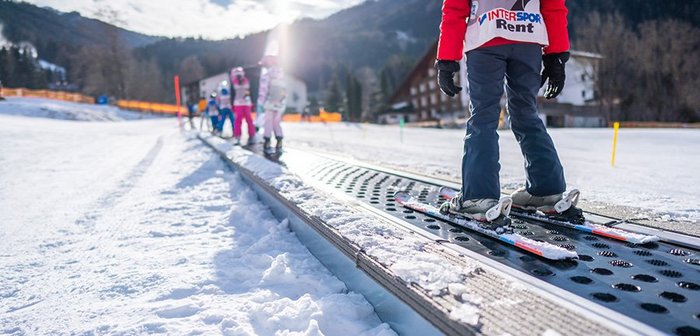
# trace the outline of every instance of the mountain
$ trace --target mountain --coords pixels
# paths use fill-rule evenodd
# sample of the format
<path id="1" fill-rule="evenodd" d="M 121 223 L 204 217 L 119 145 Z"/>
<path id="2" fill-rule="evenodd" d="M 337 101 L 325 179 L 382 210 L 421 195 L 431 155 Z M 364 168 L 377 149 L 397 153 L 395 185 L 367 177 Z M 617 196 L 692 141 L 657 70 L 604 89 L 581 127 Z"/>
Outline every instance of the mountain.
<path id="1" fill-rule="evenodd" d="M 433 0 L 375 0 L 341 11 L 322 20 L 304 19 L 289 25 L 287 33 L 289 39 L 284 52 L 292 73 L 306 81 L 312 91 L 327 84 L 331 75 L 338 66 L 346 66 L 352 69 L 367 67 L 378 70 L 394 58 L 395 67 L 403 68 L 397 72 L 405 72 L 435 39 L 438 33 L 441 3 Z M 192 38 L 182 39 L 165 39 L 137 49 L 137 53 L 142 57 L 157 59 L 162 68 L 173 72 L 182 60 L 193 55 L 202 61 L 207 74 L 219 72 L 235 64 L 247 65 L 256 63 L 262 56 L 267 34 L 259 33 L 240 39 L 213 41 Z"/>
<path id="2" fill-rule="evenodd" d="M 122 29 L 98 20 L 82 17 L 78 12 L 63 13 L 47 7 L 39 7 L 27 3 L 4 0 L 0 0 L 0 24 L 3 28 L 2 33 L 6 39 L 14 43 L 28 42 L 34 46 L 42 58 L 51 61 L 55 61 L 59 46 L 70 48 L 75 48 L 86 45 L 106 45 L 105 32 L 116 32 L 123 42 L 128 46 L 133 48 L 143 46 L 158 41 L 161 37 L 150 36 Z"/>

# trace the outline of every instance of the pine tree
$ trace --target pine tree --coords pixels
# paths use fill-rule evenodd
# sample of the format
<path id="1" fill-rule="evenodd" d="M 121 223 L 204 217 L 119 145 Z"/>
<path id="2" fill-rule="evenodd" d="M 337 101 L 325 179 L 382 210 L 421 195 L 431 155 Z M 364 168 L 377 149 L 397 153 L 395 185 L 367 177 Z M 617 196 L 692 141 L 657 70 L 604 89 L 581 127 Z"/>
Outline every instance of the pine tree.
<path id="1" fill-rule="evenodd" d="M 380 74 L 381 88 L 381 92 L 384 98 L 385 103 L 389 100 L 395 89 L 395 79 L 392 72 L 391 68 L 386 66 L 382 68 Z"/>
<path id="2" fill-rule="evenodd" d="M 0 50 L 0 80 L 4 86 L 13 86 L 11 82 L 14 69 L 14 61 L 12 58 L 12 54 L 8 48 L 2 47 Z"/>
<path id="3" fill-rule="evenodd" d="M 361 121 L 362 111 L 362 88 L 360 83 L 355 76 L 351 76 L 352 82 L 351 80 L 351 85 L 352 89 L 349 95 L 351 103 L 351 109 L 349 112 L 351 116 L 351 120 L 357 122 Z"/>
<path id="4" fill-rule="evenodd" d="M 328 85 L 328 92 L 325 101 L 325 109 L 329 112 L 339 112 L 343 99 L 343 97 L 338 77 L 334 72 Z"/>

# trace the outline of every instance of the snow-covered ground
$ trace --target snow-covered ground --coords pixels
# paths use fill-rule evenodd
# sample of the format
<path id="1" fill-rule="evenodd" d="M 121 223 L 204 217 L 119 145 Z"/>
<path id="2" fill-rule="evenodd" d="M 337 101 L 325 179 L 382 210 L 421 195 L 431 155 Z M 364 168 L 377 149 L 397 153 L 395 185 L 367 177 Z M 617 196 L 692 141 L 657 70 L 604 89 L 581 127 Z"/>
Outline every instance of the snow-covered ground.
<path id="1" fill-rule="evenodd" d="M 190 135 L 181 135 L 171 118 L 125 122 L 99 122 L 85 123 L 8 115 L 8 107 L 11 114 L 42 116 L 43 102 L 38 105 L 29 103 L 7 105 L 0 103 L 0 275 L 0 334 L 21 335 L 61 334 L 134 334 L 159 333 L 175 335 L 200 334 L 393 335 L 393 331 L 378 319 L 371 306 L 361 295 L 351 292 L 315 259 L 288 229 L 285 222 L 279 223 L 236 174 L 228 170 L 219 158 Z M 102 120 L 100 107 L 50 102 L 53 107 L 80 120 Z M 120 111 L 107 111 L 105 119 L 125 118 Z"/>
<path id="2" fill-rule="evenodd" d="M 80 122 L 59 120 L 133 120 L 140 115 L 108 107 L 30 99 L 13 99 L 0 103 L 0 292 L 0 334 L 206 334 L 393 335 L 362 296 L 351 292 L 310 254 L 283 222 L 278 222 L 237 175 L 226 168 L 220 159 L 190 134 L 181 133 L 171 118 L 116 122 Z M 700 219 L 699 178 L 694 170 L 700 165 L 699 132 L 691 130 L 621 130 L 616 168 L 609 167 L 611 132 L 605 129 L 552 129 L 571 186 L 583 189 L 587 200 L 640 207 L 648 211 L 696 221 Z M 402 142 L 399 128 L 351 124 L 285 124 L 286 138 L 293 147 L 314 149 L 455 180 L 459 175 L 463 130 L 405 129 Z M 301 187 L 287 192 L 346 235 L 356 234 L 368 252 L 388 260 L 397 275 L 416 282 L 428 289 L 441 290 L 428 286 L 453 287 L 463 270 L 441 270 L 443 265 L 419 254 L 421 242 L 405 239 L 395 247 L 387 242 L 393 231 L 339 206 L 329 210 L 327 199 L 307 197 L 311 192 L 285 177 L 278 183 Z M 502 180 L 505 187 L 514 187 L 523 180 L 521 155 L 510 131 L 501 133 Z M 467 303 L 463 307 L 479 311 Z M 479 317 L 473 312 L 463 316 Z"/>
<path id="3" fill-rule="evenodd" d="M 700 131 L 689 129 L 621 129 L 619 136 L 615 168 L 611 167 L 612 129 L 549 129 L 561 157 L 569 187 L 581 189 L 583 201 L 639 208 L 644 211 L 638 215 L 661 219 L 685 220 L 700 223 L 700 175 L 696 172 L 700 164 Z M 402 139 L 399 127 L 361 124 L 301 124 L 284 124 L 287 143 L 298 148 L 310 148 L 402 169 L 459 181 L 464 131 L 411 128 L 404 128 Z M 523 159 L 518 145 L 511 131 L 499 131 L 501 151 L 501 181 L 504 188 L 514 189 L 524 182 Z"/>

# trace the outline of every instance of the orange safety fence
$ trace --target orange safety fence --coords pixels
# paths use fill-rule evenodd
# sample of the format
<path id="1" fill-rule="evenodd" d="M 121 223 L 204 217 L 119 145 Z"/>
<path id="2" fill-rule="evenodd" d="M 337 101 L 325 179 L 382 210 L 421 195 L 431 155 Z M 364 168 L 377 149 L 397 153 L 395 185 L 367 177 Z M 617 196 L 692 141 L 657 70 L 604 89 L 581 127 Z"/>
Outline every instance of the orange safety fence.
<path id="1" fill-rule="evenodd" d="M 25 97 L 44 98 L 65 101 L 72 102 L 94 104 L 96 100 L 92 97 L 80 94 L 60 91 L 44 90 L 36 90 L 21 88 L 3 88 L 0 94 L 0 96 L 9 97 Z"/>
<path id="2" fill-rule="evenodd" d="M 95 104 L 95 98 L 81 94 L 47 90 L 34 90 L 22 88 L 3 88 L 0 92 L 0 96 L 9 97 L 31 97 L 52 99 L 73 102 Z M 116 105 L 123 109 L 143 112 L 172 115 L 177 115 L 177 106 L 172 104 L 155 103 L 142 101 L 122 100 L 118 100 Z M 335 112 L 327 112 L 322 108 L 319 115 L 314 115 L 310 116 L 304 121 L 301 114 L 285 114 L 282 121 L 289 122 L 342 122 L 342 114 Z M 182 114 L 187 115 L 187 109 L 183 106 L 179 108 Z M 252 117 L 255 118 L 255 112 Z"/>
<path id="3" fill-rule="evenodd" d="M 172 104 L 168 104 L 156 103 L 140 101 L 118 100 L 116 105 L 123 109 L 160 114 L 177 115 L 178 107 Z M 185 114 L 188 112 L 184 106 L 180 108 L 181 113 Z"/>
<path id="4" fill-rule="evenodd" d="M 333 123 L 342 121 L 342 116 L 340 113 L 330 112 L 326 112 L 323 110 L 321 110 L 319 115 L 310 115 L 307 119 L 303 119 L 301 114 L 296 113 L 292 114 L 287 114 L 283 115 L 282 120 L 285 122 L 333 122 Z M 252 114 L 255 115 L 255 113 Z M 255 118 L 255 116 L 252 117 Z"/>

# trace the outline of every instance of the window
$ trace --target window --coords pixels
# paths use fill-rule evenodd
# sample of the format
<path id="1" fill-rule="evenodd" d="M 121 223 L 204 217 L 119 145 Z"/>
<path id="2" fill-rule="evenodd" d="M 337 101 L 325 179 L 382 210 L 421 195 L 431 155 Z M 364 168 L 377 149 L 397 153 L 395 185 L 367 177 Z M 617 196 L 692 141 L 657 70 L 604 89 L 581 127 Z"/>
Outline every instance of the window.
<path id="1" fill-rule="evenodd" d="M 426 85 L 425 83 L 421 83 L 419 87 L 419 91 L 422 93 L 426 91 Z"/>
<path id="2" fill-rule="evenodd" d="M 447 101 L 447 96 L 444 94 L 440 94 L 440 101 L 443 103 Z"/>
<path id="3" fill-rule="evenodd" d="M 421 107 L 427 106 L 427 98 L 424 96 L 420 98 Z"/>
<path id="4" fill-rule="evenodd" d="M 586 97 L 586 91 L 584 90 L 581 91 L 582 97 L 584 100 Z"/>
<path id="5" fill-rule="evenodd" d="M 430 80 L 432 81 L 429 81 L 428 85 L 430 90 L 432 91 L 436 89 L 436 82 L 434 80 Z"/>
<path id="6" fill-rule="evenodd" d="M 434 93 L 430 95 L 430 103 L 433 105 L 437 104 L 438 100 L 437 98 L 437 94 Z"/>
<path id="7" fill-rule="evenodd" d="M 416 87 L 414 86 L 413 85 L 410 89 L 410 94 L 412 95 L 416 95 L 418 91 Z"/>
<path id="8" fill-rule="evenodd" d="M 418 101 L 417 99 L 413 99 L 412 102 L 412 103 L 414 107 L 415 108 L 419 107 Z"/>
<path id="9" fill-rule="evenodd" d="M 430 77 L 434 77 L 436 73 L 435 69 L 431 67 L 431 68 L 428 69 L 428 76 Z"/>

